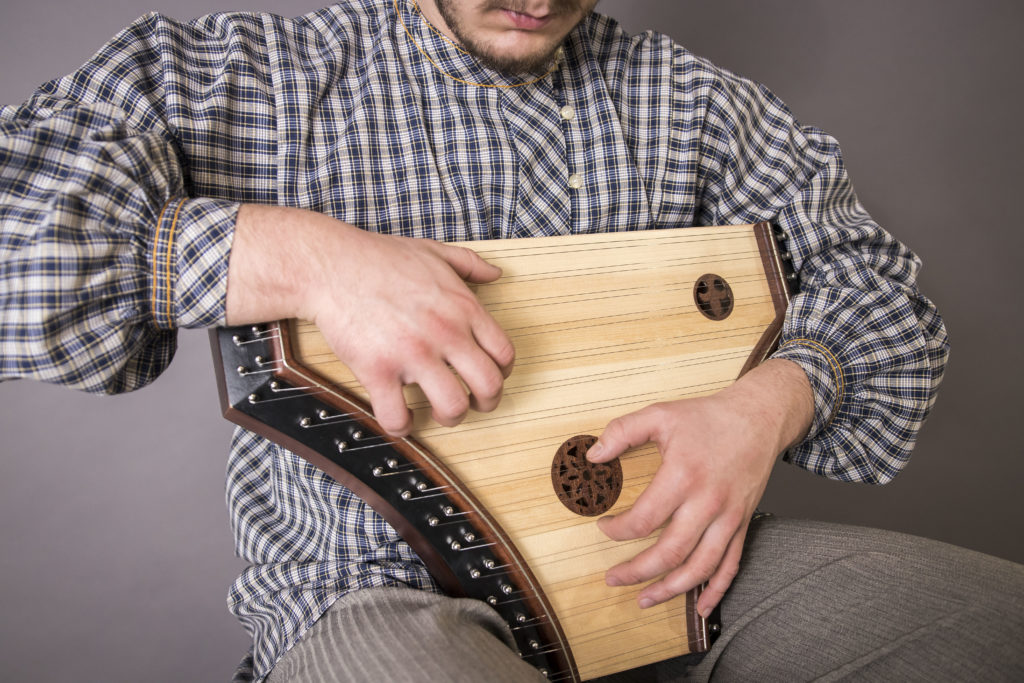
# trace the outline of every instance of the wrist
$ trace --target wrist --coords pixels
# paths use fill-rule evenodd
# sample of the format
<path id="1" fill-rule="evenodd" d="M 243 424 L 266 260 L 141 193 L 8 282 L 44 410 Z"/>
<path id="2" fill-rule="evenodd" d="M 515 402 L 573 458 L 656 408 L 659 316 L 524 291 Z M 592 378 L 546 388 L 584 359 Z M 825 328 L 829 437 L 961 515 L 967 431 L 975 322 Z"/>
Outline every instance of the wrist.
<path id="1" fill-rule="evenodd" d="M 225 313 L 228 324 L 233 325 L 295 317 L 312 320 L 316 308 L 313 302 L 314 274 L 323 268 L 330 236 L 328 232 L 342 224 L 322 214 L 301 209 L 264 205 L 243 205 L 239 210 L 229 264 Z"/>
<path id="2" fill-rule="evenodd" d="M 773 456 L 781 453 L 801 442 L 808 434 L 814 415 L 814 398 L 811 386 L 802 368 L 794 362 L 782 359 L 769 359 L 747 373 L 723 392 L 745 402 L 744 410 L 759 422 L 764 431 L 762 435 L 773 447 Z"/>

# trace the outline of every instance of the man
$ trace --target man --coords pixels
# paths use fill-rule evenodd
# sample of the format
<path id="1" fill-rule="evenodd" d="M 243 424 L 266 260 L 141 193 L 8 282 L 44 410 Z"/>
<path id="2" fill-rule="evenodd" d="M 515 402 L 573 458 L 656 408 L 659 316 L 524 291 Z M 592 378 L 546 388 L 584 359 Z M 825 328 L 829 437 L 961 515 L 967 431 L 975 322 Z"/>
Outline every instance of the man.
<path id="1" fill-rule="evenodd" d="M 611 423 L 590 458 L 603 461 L 649 439 L 659 444 L 665 464 L 633 510 L 600 525 L 615 540 L 645 536 L 668 520 L 658 545 L 607 574 L 610 584 L 654 581 L 640 596 L 652 605 L 709 579 L 698 609 L 705 614 L 721 600 L 738 569 L 748 525 L 776 455 L 838 478 L 886 481 L 898 471 L 932 402 L 946 358 L 944 330 L 933 308 L 914 288 L 914 257 L 872 223 L 851 193 L 835 143 L 816 130 L 799 128 L 776 99 L 654 35 L 631 40 L 607 20 L 588 15 L 594 3 L 352 2 L 291 23 L 270 17 L 224 16 L 184 26 L 153 16 L 138 22 L 74 76 L 49 86 L 24 108 L 4 110 L 4 376 L 32 376 L 94 390 L 121 391 L 149 381 L 169 360 L 174 328 L 298 316 L 313 319 L 370 392 L 377 420 L 395 435 L 410 429 L 401 385 L 419 383 L 443 425 L 496 405 L 515 350 L 463 283 L 490 281 L 500 274 L 470 252 L 397 235 L 445 239 L 777 220 L 787 232 L 802 278 L 779 353 L 726 391 L 710 398 L 655 406 Z M 239 431 L 230 465 L 229 498 L 240 552 L 254 563 L 232 590 L 233 608 L 254 635 L 254 677 L 275 680 L 308 668 L 343 677 L 392 678 L 426 666 L 434 678 L 480 677 L 472 662 L 488 662 L 487 678 L 528 675 L 486 630 L 486 609 L 383 586 L 431 587 L 417 559 L 369 509 L 281 449 Z M 767 522 L 751 542 L 748 577 L 762 568 L 790 588 L 804 557 L 783 570 L 765 560 L 771 549 L 837 543 L 866 553 L 911 542 L 880 535 Z M 469 623 L 450 637 L 424 629 L 420 656 L 374 652 L 400 618 L 418 626 L 451 611 L 450 623 Z M 975 573 L 997 575 L 991 594 L 1020 596 L 1019 571 L 954 554 Z M 731 661 L 744 632 L 726 604 L 725 645 L 700 665 Z M 940 556 L 939 549 L 915 545 L 906 563 L 879 562 L 896 575 Z M 765 594 L 732 592 L 737 618 L 765 605 Z M 843 664 L 852 666 L 880 648 L 861 639 Z M 794 593 L 805 599 L 838 575 L 818 574 L 818 582 Z M 813 562 L 859 573 L 821 551 Z M 313 657 L 327 643 L 351 650 Z M 905 620 L 892 627 L 903 634 L 918 626 Z M 815 604 L 840 599 L 838 586 Z M 914 599 L 914 620 L 929 613 Z M 467 382 L 467 396 L 447 365 Z M 461 640 L 473 647 L 455 658 Z M 920 672 L 921 656 L 905 666 Z"/>

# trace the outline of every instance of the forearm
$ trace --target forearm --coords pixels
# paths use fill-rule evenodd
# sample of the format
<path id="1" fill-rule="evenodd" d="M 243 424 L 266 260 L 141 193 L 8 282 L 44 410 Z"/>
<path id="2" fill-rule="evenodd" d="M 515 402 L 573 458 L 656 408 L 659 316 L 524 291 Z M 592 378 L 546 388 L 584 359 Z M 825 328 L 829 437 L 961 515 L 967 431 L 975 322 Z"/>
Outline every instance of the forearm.
<path id="1" fill-rule="evenodd" d="M 314 212 L 284 207 L 261 205 L 243 205 L 239 209 L 229 263 L 225 312 L 227 324 L 234 325 L 297 317 L 313 319 L 315 311 L 310 304 L 313 274 L 324 269 L 345 269 L 347 259 L 358 258 L 357 254 L 338 245 L 352 236 L 347 233 L 355 227 Z"/>

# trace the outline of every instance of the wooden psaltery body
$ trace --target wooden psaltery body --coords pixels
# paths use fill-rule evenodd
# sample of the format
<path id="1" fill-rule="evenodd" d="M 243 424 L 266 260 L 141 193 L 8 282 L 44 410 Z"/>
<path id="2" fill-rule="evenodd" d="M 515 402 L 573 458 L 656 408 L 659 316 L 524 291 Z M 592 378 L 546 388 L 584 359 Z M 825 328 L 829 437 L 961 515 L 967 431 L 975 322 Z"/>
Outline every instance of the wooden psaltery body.
<path id="1" fill-rule="evenodd" d="M 587 469 L 577 437 L 598 436 L 610 420 L 655 402 L 702 395 L 719 390 L 766 357 L 775 344 L 789 296 L 783 267 L 768 224 L 465 243 L 504 271 L 498 282 L 474 287 L 477 296 L 515 343 L 517 359 L 499 407 L 489 414 L 471 414 L 456 428 L 434 424 L 426 401 L 416 386 L 406 388 L 415 426 L 408 440 L 384 437 L 368 411 L 365 391 L 333 354 L 315 326 L 298 320 L 221 331 L 214 336 L 226 416 L 298 453 L 359 494 L 392 524 L 424 559 L 446 592 L 487 600 L 510 623 L 522 656 L 555 680 L 585 680 L 710 647 L 717 625 L 699 618 L 694 607 L 699 590 L 644 611 L 635 604 L 640 587 L 607 587 L 604 571 L 654 543 L 658 535 L 630 542 L 611 542 L 596 528 L 596 515 L 627 510 L 653 476 L 661 460 L 653 445 L 634 449 L 621 457 L 619 478 Z"/>

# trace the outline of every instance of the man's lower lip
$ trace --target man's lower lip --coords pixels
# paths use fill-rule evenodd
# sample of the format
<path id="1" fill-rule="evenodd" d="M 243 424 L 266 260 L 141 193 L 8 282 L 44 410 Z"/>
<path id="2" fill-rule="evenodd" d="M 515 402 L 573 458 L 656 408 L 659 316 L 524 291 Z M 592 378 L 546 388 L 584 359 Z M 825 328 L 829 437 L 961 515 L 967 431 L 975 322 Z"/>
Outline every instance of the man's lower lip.
<path id="1" fill-rule="evenodd" d="M 503 10 L 505 15 L 517 28 L 525 30 L 538 30 L 544 27 L 550 20 L 550 16 L 538 18 L 529 15 L 523 14 L 509 10 Z"/>

